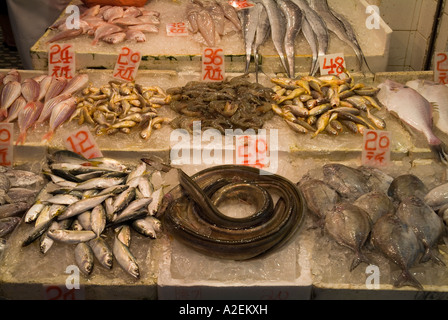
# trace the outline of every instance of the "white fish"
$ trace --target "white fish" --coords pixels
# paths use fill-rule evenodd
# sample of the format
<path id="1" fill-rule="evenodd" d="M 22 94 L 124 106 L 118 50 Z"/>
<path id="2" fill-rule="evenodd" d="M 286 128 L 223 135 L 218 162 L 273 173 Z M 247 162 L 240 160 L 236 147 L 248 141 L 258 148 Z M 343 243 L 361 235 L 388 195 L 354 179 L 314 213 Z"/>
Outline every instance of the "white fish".
<path id="1" fill-rule="evenodd" d="M 433 112 L 431 104 L 420 94 L 415 90 L 402 84 L 393 81 L 388 79 L 377 87 L 381 89 L 377 96 L 378 100 L 385 106 L 387 110 L 398 117 L 402 121 L 421 133 L 423 133 L 427 140 L 430 147 L 436 152 L 437 152 L 442 162 L 447 163 L 447 155 L 444 143 L 433 133 Z"/>
<path id="2" fill-rule="evenodd" d="M 97 44 L 99 40 L 111 34 L 119 32 L 123 30 L 122 28 L 114 24 L 106 23 L 97 28 L 95 32 L 95 36 L 93 42 L 92 40 L 92 45 L 96 45 Z"/>
<path id="3" fill-rule="evenodd" d="M 434 123 L 437 128 L 444 132 L 448 134 L 448 87 L 444 85 L 429 81 L 425 80 L 414 80 L 406 83 L 407 86 L 414 89 L 418 92 L 427 100 L 432 104 L 438 116 L 434 118 Z"/>

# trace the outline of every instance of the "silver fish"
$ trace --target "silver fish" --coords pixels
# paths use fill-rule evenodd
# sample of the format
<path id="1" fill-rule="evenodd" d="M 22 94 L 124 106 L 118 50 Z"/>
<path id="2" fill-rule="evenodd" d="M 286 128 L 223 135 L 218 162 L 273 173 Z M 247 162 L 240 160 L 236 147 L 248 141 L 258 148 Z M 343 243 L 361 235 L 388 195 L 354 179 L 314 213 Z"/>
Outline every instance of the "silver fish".
<path id="1" fill-rule="evenodd" d="M 44 181 L 42 176 L 33 172 L 25 170 L 14 169 L 10 169 L 12 170 L 8 170 L 5 174 L 9 179 L 11 183 L 11 187 L 30 187 L 37 186 L 40 184 Z"/>
<path id="2" fill-rule="evenodd" d="M 92 230 L 93 232 L 91 222 L 92 221 L 91 216 L 91 212 L 92 211 L 88 210 L 76 216 L 76 218 L 77 222 L 81 225 L 82 229 L 80 230 Z M 62 221 L 64 221 L 63 219 Z"/>
<path id="3" fill-rule="evenodd" d="M 90 275 L 93 270 L 94 264 L 94 256 L 91 247 L 87 244 L 83 242 L 81 242 L 76 245 L 74 253 L 75 255 L 75 260 L 78 266 L 83 273 L 87 275 Z"/>
<path id="4" fill-rule="evenodd" d="M 125 221 L 131 217 L 133 217 L 135 213 L 138 213 L 140 209 L 141 209 L 149 205 L 153 199 L 151 198 L 141 198 L 133 201 L 120 213 L 115 217 L 114 222 L 116 223 L 120 222 Z"/>
<path id="5" fill-rule="evenodd" d="M 326 212 L 334 207 L 335 204 L 340 201 L 340 197 L 338 193 L 326 183 L 320 180 L 303 178 L 299 183 L 299 188 L 302 192 L 307 204 L 308 209 L 317 217 L 323 221 L 325 218 Z"/>
<path id="6" fill-rule="evenodd" d="M 425 262 L 431 259 L 440 264 L 444 265 L 443 261 L 432 252 L 432 250 L 437 244 L 444 233 L 445 229 L 443 221 L 422 199 L 415 197 L 410 197 L 402 201 L 396 212 L 397 217 L 406 224 L 414 231 L 418 238 L 423 244 L 425 252 L 419 262 Z"/>
<path id="7" fill-rule="evenodd" d="M 327 183 L 337 191 L 344 197 L 351 199 L 356 199 L 362 195 L 366 193 L 370 192 L 367 179 L 364 176 L 359 170 L 340 164 L 328 164 L 323 167 L 323 169 L 325 180 L 323 180 Z"/>
<path id="8" fill-rule="evenodd" d="M 90 198 L 80 200 L 77 202 L 67 207 L 65 211 L 58 217 L 58 220 L 61 220 L 69 218 L 77 215 L 94 208 L 95 207 L 103 202 L 103 201 L 111 196 L 111 194 L 107 194 L 105 195 L 97 196 Z"/>
<path id="9" fill-rule="evenodd" d="M 394 214 L 382 216 L 374 225 L 371 234 L 372 243 L 376 249 L 380 251 L 383 255 L 400 267 L 402 271 L 400 276 L 396 281 L 394 285 L 397 287 L 401 287 L 407 283 L 421 290 L 423 289 L 422 285 L 419 282 L 409 271 L 423 251 L 423 249 L 417 237 L 413 231 Z"/>
<path id="10" fill-rule="evenodd" d="M 319 48 L 318 44 L 317 37 L 310 24 L 306 18 L 304 16 L 302 23 L 302 31 L 312 51 L 312 61 L 311 68 L 309 74 L 313 77 L 317 72 L 319 68 L 319 59 L 318 61 L 319 53 Z"/>
<path id="11" fill-rule="evenodd" d="M 0 117 L 5 118 L 8 116 L 8 110 L 13 103 L 21 94 L 21 88 L 22 88 L 20 83 L 16 81 L 9 81 L 4 87 L 1 94 L 0 103 Z"/>
<path id="12" fill-rule="evenodd" d="M 286 56 L 285 51 L 283 47 L 283 43 L 286 31 L 284 20 L 280 11 L 274 0 L 261 0 L 266 10 L 269 20 L 271 28 L 271 38 L 274 44 L 274 46 L 278 54 L 282 65 L 285 71 L 288 73 L 288 69 L 286 61 Z"/>
<path id="13" fill-rule="evenodd" d="M 145 172 L 147 168 L 145 162 L 141 161 L 129 174 L 126 179 L 126 183 L 127 183 L 131 180 L 136 177 L 142 176 Z"/>
<path id="14" fill-rule="evenodd" d="M 135 278 L 140 278 L 140 272 L 139 267 L 135 258 L 130 251 L 128 247 L 121 242 L 116 236 L 113 245 L 113 254 L 119 264 L 124 270 Z"/>
<path id="15" fill-rule="evenodd" d="M 355 253 L 355 257 L 350 267 L 350 271 L 354 270 L 361 262 L 371 263 L 362 251 L 362 248 L 365 244 L 371 231 L 372 224 L 367 214 L 361 209 L 349 203 L 338 203 L 333 209 L 328 211 L 325 217 L 325 229 L 336 242 L 351 249 Z"/>
<path id="16" fill-rule="evenodd" d="M 302 27 L 302 21 L 303 17 L 302 12 L 298 6 L 289 0 L 277 0 L 277 3 L 285 16 L 287 21 L 285 36 L 284 41 L 284 46 L 289 68 L 288 71 L 288 75 L 291 79 L 295 77 L 295 40 L 301 31 Z"/>
<path id="17" fill-rule="evenodd" d="M 93 239 L 88 242 L 89 245 L 92 249 L 94 255 L 100 263 L 100 264 L 108 269 L 111 269 L 113 264 L 113 254 L 111 249 L 108 244 L 103 238 L 99 237 Z"/>
<path id="18" fill-rule="evenodd" d="M 120 226 L 115 229 L 116 238 L 128 247 L 130 247 L 131 239 L 131 230 L 129 225 L 125 224 Z"/>
<path id="19" fill-rule="evenodd" d="M 433 188 L 427 192 L 427 193 L 424 197 L 424 201 L 432 208 L 435 210 L 439 210 L 440 209 L 448 203 L 448 183 L 445 183 Z"/>
<path id="20" fill-rule="evenodd" d="M 260 47 L 266 42 L 269 37 L 270 31 L 270 25 L 268 16 L 266 10 L 263 5 L 263 8 L 260 14 L 256 32 L 255 42 L 254 43 L 253 52 L 255 63 L 255 69 L 256 81 L 258 84 L 258 75 L 260 68 L 260 60 L 259 55 Z"/>
<path id="21" fill-rule="evenodd" d="M 258 27 L 261 11 L 264 10 L 264 6 L 260 3 L 256 3 L 255 6 L 241 12 L 244 15 L 241 20 L 242 20 L 242 30 L 245 44 L 246 58 L 246 67 L 245 72 L 248 73 L 253 49 L 256 36 L 256 32 Z"/>
<path id="22" fill-rule="evenodd" d="M 421 95 L 413 89 L 388 79 L 377 87 L 381 89 L 377 96 L 378 101 L 385 106 L 387 110 L 396 116 L 405 123 L 414 129 L 424 134 L 431 149 L 435 151 L 438 155 L 440 160 L 444 163 L 448 163 L 448 157 L 445 145 L 433 132 L 433 112 L 431 104 Z"/>
<path id="23" fill-rule="evenodd" d="M 45 202 L 53 204 L 67 205 L 67 206 L 79 201 L 79 198 L 75 196 L 68 194 L 57 194 L 59 195 L 54 195 L 54 196 L 46 200 Z"/>
<path id="24" fill-rule="evenodd" d="M 358 207 L 364 210 L 369 216 L 373 224 L 381 217 L 387 214 L 395 213 L 395 207 L 393 203 L 389 197 L 385 193 L 376 191 L 372 191 L 363 195 L 356 200 L 353 204 Z"/>
<path id="25" fill-rule="evenodd" d="M 99 177 L 101 178 L 94 178 L 78 184 L 77 186 L 72 189 L 75 190 L 81 190 L 100 189 L 104 189 L 119 185 L 124 182 L 124 178 L 114 178 L 116 177 L 108 178 L 103 178 Z"/>
<path id="26" fill-rule="evenodd" d="M 86 242 L 95 238 L 97 236 L 96 235 L 93 231 L 89 230 L 80 230 L 82 231 L 55 229 L 52 229 L 48 230 L 48 235 L 53 239 L 57 241 L 66 243 L 71 244 L 77 244 L 81 242 Z"/>
<path id="27" fill-rule="evenodd" d="M 132 200 L 134 200 L 136 193 L 136 188 L 134 187 L 129 187 L 129 188 L 117 196 L 114 201 L 113 204 L 114 213 L 118 213 L 122 211 L 125 207 L 127 207 Z"/>
<path id="28" fill-rule="evenodd" d="M 105 229 L 106 225 L 106 213 L 104 208 L 102 204 L 96 206 L 92 209 L 90 217 L 91 221 L 91 225 L 92 231 L 94 231 L 98 237 L 100 236 Z"/>
<path id="29" fill-rule="evenodd" d="M 132 222 L 132 227 L 138 232 L 143 235 L 152 239 L 156 239 L 157 236 L 155 231 L 154 226 L 151 221 L 147 220 L 148 219 L 147 218 L 151 218 L 153 217 L 148 217 L 146 218 L 138 219 L 137 219 Z"/>

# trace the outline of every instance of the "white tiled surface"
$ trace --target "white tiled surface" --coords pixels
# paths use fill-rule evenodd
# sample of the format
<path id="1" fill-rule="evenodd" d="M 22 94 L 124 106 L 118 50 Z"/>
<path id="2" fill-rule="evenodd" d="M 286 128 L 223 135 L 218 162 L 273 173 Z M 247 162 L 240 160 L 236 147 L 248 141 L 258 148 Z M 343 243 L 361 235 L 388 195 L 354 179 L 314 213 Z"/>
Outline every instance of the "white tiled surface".
<path id="1" fill-rule="evenodd" d="M 391 42 L 388 69 L 387 71 L 419 71 L 423 70 L 429 47 L 429 42 L 433 26 L 437 5 L 437 0 L 367 0 L 369 4 L 376 5 L 380 8 L 380 15 L 393 30 Z M 441 29 L 440 36 L 437 45 L 442 49 L 438 51 L 445 51 L 447 46 L 448 34 L 448 17 L 447 8 L 445 8 L 444 23 Z"/>

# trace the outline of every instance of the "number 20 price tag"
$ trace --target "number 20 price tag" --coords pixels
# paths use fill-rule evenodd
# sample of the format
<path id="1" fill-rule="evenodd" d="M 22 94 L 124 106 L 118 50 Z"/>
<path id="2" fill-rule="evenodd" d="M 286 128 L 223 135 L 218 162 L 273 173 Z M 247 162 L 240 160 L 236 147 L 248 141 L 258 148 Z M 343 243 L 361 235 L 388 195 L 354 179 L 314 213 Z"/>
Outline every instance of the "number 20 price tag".
<path id="1" fill-rule="evenodd" d="M 390 164 L 390 154 L 391 144 L 390 133 L 385 131 L 366 130 L 364 134 L 363 148 L 362 157 L 362 164 L 367 166 L 382 167 L 386 166 Z"/>
<path id="2" fill-rule="evenodd" d="M 84 126 L 77 131 L 67 136 L 64 140 L 65 145 L 67 149 L 79 154 L 83 156 L 88 159 L 98 158 L 103 156 L 94 138 L 88 128 Z"/>
<path id="3" fill-rule="evenodd" d="M 319 58 L 320 70 L 321 75 L 338 75 L 343 74 L 346 68 L 346 64 L 344 54 L 341 53 L 337 54 L 326 55 Z"/>
<path id="4" fill-rule="evenodd" d="M 448 52 L 439 52 L 435 54 L 434 65 L 435 65 L 434 76 L 435 77 L 434 81 L 441 84 L 448 84 Z"/>

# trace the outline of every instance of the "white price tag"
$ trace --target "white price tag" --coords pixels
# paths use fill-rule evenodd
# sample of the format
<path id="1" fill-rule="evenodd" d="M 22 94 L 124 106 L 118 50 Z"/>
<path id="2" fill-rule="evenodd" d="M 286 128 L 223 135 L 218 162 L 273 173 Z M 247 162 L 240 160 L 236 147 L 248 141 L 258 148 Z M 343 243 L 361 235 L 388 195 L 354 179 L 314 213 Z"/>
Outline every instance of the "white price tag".
<path id="1" fill-rule="evenodd" d="M 98 158 L 103 156 L 94 138 L 89 130 L 85 125 L 77 131 L 68 135 L 64 140 L 65 145 L 67 149 L 83 156 L 87 159 Z"/>
<path id="2" fill-rule="evenodd" d="M 383 167 L 389 165 L 390 163 L 391 146 L 390 133 L 385 131 L 367 130 L 364 133 L 363 147 L 362 154 L 362 164 L 365 165 L 377 167 Z"/>
<path id="3" fill-rule="evenodd" d="M 115 78 L 126 81 L 131 82 L 135 80 L 141 60 L 142 55 L 139 51 L 134 51 L 127 47 L 123 47 L 119 55 L 114 69 L 113 76 Z"/>
<path id="4" fill-rule="evenodd" d="M 216 82 L 223 81 L 225 78 L 224 53 L 222 48 L 205 48 L 203 52 L 202 59 L 202 75 L 201 80 L 203 81 Z"/>
<path id="5" fill-rule="evenodd" d="M 177 22 L 175 23 L 170 23 L 166 25 L 166 28 L 167 36 L 177 37 L 182 36 L 188 36 L 188 32 L 187 25 L 185 22 Z"/>
<path id="6" fill-rule="evenodd" d="M 50 46 L 48 56 L 48 67 L 49 75 L 55 77 L 62 77 L 68 79 L 72 79 L 74 76 L 76 71 L 75 52 L 74 48 L 72 44 L 61 44 L 55 43 Z"/>
<path id="7" fill-rule="evenodd" d="M 448 53 L 446 52 L 439 52 L 435 54 L 434 63 L 435 68 L 434 73 L 434 81 L 438 83 L 447 85 L 448 83 Z"/>
<path id="8" fill-rule="evenodd" d="M 341 74 L 345 72 L 346 66 L 345 58 L 343 53 L 338 53 L 336 54 L 332 54 L 323 56 L 319 58 L 320 70 L 321 75 L 335 75 L 339 76 Z"/>

